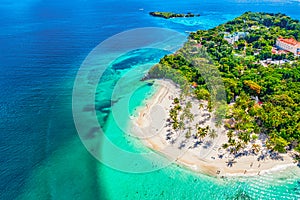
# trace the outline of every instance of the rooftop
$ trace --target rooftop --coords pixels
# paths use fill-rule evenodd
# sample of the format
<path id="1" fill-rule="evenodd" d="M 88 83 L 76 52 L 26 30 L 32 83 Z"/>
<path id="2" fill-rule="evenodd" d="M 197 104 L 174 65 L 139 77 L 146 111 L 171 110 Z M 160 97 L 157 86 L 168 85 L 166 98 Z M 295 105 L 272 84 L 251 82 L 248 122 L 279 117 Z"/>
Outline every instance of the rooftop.
<path id="1" fill-rule="evenodd" d="M 295 46 L 297 45 L 300 46 L 300 42 L 299 42 L 293 38 L 287 38 L 289 39 L 281 38 L 282 37 L 278 38 L 279 41 Z"/>

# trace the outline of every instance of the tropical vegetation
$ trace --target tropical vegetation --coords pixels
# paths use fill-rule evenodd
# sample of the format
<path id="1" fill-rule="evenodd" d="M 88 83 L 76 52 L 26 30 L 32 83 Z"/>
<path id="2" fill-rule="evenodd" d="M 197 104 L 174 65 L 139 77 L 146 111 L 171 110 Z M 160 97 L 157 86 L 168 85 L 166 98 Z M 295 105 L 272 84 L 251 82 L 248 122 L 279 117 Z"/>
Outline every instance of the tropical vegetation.
<path id="1" fill-rule="evenodd" d="M 188 12 L 190 13 L 185 14 L 181 13 L 165 12 L 152 12 L 148 13 L 152 16 L 157 17 L 159 17 L 167 19 L 173 18 L 188 17 L 193 17 L 200 16 L 199 14 L 195 14 Z"/>
<path id="2" fill-rule="evenodd" d="M 201 100 L 207 100 L 211 111 L 216 111 L 216 107 L 221 107 L 215 103 L 220 98 L 216 95 L 222 88 L 214 88 L 215 83 L 221 78 L 225 93 L 226 108 L 218 112 L 224 114 L 225 120 L 225 126 L 228 130 L 227 134 L 229 139 L 223 147 L 237 151 L 250 142 L 254 142 L 262 135 L 267 136 L 265 144 L 271 151 L 284 152 L 293 149 L 300 152 L 300 58 L 291 53 L 281 54 L 273 54 L 272 50 L 278 37 L 300 39 L 300 22 L 282 14 L 259 13 L 247 12 L 233 20 L 209 30 L 200 30 L 190 34 L 189 40 L 184 47 L 174 54 L 164 56 L 148 73 L 148 78 L 169 78 L 182 87 L 186 94 L 191 94 Z M 171 111 L 171 116 L 174 128 L 178 128 L 179 124 L 177 117 L 178 112 L 181 108 L 178 104 Z M 235 33 L 247 33 L 232 44 L 226 40 L 226 36 Z M 197 131 L 197 137 L 201 138 L 208 134 L 215 136 L 208 129 L 199 127 Z M 286 61 L 278 64 L 271 63 L 266 66 L 260 62 L 265 59 Z M 213 67 L 217 68 L 219 76 L 213 71 Z"/>

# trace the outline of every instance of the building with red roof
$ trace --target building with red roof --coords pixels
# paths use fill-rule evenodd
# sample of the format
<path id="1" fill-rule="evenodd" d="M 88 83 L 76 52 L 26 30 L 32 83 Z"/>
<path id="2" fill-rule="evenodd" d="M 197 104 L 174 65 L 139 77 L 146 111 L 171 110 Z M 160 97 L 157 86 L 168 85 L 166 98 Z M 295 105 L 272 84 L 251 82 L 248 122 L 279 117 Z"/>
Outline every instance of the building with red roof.
<path id="1" fill-rule="evenodd" d="M 293 38 L 286 38 L 288 39 L 284 38 L 280 37 L 281 38 L 278 38 L 276 42 L 276 46 L 281 49 L 286 50 L 286 51 L 294 53 L 296 55 L 300 55 L 300 42 L 299 42 Z"/>
<path id="2" fill-rule="evenodd" d="M 288 51 L 276 48 L 277 47 L 273 47 L 271 51 L 273 53 L 271 54 L 276 54 L 280 55 L 283 54 L 287 54 L 288 52 Z"/>

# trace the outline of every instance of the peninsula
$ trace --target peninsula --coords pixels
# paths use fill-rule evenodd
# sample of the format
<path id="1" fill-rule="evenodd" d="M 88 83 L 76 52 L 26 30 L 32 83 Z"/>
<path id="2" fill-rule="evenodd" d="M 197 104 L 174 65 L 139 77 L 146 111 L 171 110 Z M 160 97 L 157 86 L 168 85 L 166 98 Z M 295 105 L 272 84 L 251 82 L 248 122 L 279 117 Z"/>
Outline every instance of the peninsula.
<path id="1" fill-rule="evenodd" d="M 137 117 L 131 121 L 130 128 L 138 135 L 149 136 L 141 139 L 144 144 L 178 163 L 195 171 L 202 172 L 216 176 L 226 176 L 237 175 L 242 176 L 257 175 L 298 165 L 300 146 L 300 83 L 300 23 L 283 14 L 261 13 L 247 12 L 233 20 L 209 30 L 200 30 L 190 34 L 189 39 L 182 49 L 161 59 L 159 63 L 151 68 L 144 80 L 154 79 L 158 91 L 151 99 L 146 101 L 146 108 L 140 109 Z M 161 113 L 162 109 L 167 113 L 164 117 Z M 224 98 L 220 95 L 224 89 Z"/>
<path id="2" fill-rule="evenodd" d="M 198 17 L 201 15 L 199 14 L 188 13 L 186 14 L 179 13 L 167 12 L 151 12 L 149 13 L 151 16 L 164 18 L 166 19 L 175 18 L 192 17 Z"/>

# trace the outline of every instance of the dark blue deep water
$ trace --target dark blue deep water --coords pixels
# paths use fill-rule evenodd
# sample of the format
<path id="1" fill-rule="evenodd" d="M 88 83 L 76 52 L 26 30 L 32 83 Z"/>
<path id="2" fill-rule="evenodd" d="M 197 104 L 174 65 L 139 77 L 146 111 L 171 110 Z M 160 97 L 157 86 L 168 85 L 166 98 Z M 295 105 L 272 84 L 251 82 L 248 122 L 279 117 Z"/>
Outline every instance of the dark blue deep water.
<path id="1" fill-rule="evenodd" d="M 200 29 L 208 29 L 233 18 L 247 11 L 282 12 L 300 20 L 300 3 L 295 1 L 277 1 L 193 0 L 189 1 L 175 0 L 126 0 L 122 1 L 112 0 L 26 0 L 20 1 L 0 0 L 0 158 L 0 199 L 14 199 L 18 197 L 26 199 L 118 199 L 109 185 L 110 180 L 125 184 L 129 175 L 116 174 L 107 176 L 109 170 L 99 164 L 84 148 L 79 141 L 72 117 L 71 102 L 72 88 L 76 73 L 84 59 L 93 48 L 107 38 L 125 30 L 141 27 L 160 27 L 174 29 L 183 33 Z M 186 20 L 167 20 L 150 17 L 147 13 L 155 10 L 200 13 L 201 18 Z M 119 199 L 143 198 L 131 187 L 127 191 L 123 190 Z M 158 199 L 153 196 L 148 199 Z M 176 175 L 170 175 L 175 179 Z"/>

